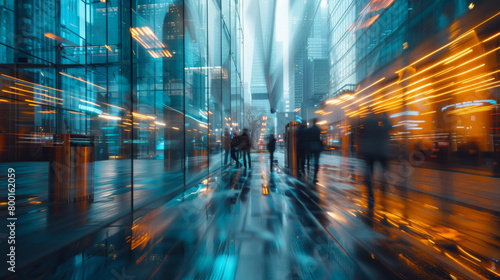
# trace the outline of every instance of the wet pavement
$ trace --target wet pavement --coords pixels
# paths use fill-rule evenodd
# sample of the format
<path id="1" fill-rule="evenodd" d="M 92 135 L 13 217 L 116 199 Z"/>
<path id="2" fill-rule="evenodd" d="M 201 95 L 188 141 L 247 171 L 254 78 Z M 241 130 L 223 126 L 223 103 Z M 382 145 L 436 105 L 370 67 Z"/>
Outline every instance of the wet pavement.
<path id="1" fill-rule="evenodd" d="M 46 248 L 60 244 L 51 253 L 20 268 L 20 274 L 10 279 L 496 279 L 500 278 L 500 228 L 498 179 L 475 175 L 416 168 L 403 180 L 391 180 L 396 176 L 379 176 L 372 201 L 368 196 L 362 177 L 362 161 L 323 154 L 318 184 L 312 184 L 312 178 L 297 179 L 283 171 L 283 154 L 277 153 L 278 163 L 270 173 L 267 154 L 252 154 L 254 163 L 252 169 L 230 167 L 207 177 L 178 195 L 145 205 L 130 215 L 120 215 L 120 205 L 113 206 L 100 215 L 117 215 L 106 225 L 95 223 L 84 217 L 76 218 L 82 210 L 77 209 L 66 215 L 47 212 L 45 219 L 52 219 L 54 226 L 62 216 L 70 217 L 88 227 L 95 225 L 91 231 L 76 227 L 67 231 L 65 235 L 38 248 Z M 391 170 L 398 170 L 399 165 L 392 165 Z"/>

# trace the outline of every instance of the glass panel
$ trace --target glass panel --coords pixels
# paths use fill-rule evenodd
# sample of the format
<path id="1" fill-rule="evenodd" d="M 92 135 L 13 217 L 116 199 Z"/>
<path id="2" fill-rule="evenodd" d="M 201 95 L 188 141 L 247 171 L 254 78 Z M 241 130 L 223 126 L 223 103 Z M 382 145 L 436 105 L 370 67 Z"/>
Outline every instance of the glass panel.
<path id="1" fill-rule="evenodd" d="M 185 96 L 186 106 L 185 110 L 186 116 L 186 154 L 187 158 L 186 169 L 186 174 L 187 182 L 198 179 L 202 176 L 207 174 L 208 170 L 208 123 L 209 118 L 207 94 L 207 81 L 208 77 L 207 64 L 207 18 L 206 1 L 198 0 L 184 3 L 191 12 L 185 16 L 191 17 L 186 21 L 185 32 Z"/>
<path id="2" fill-rule="evenodd" d="M 221 37 L 221 15 L 214 0 L 208 0 L 208 48 L 209 80 L 210 84 L 209 89 L 209 114 L 210 150 L 209 148 L 210 156 L 210 171 L 215 170 L 228 163 L 230 158 L 230 133 L 223 120 L 221 76 Z"/>

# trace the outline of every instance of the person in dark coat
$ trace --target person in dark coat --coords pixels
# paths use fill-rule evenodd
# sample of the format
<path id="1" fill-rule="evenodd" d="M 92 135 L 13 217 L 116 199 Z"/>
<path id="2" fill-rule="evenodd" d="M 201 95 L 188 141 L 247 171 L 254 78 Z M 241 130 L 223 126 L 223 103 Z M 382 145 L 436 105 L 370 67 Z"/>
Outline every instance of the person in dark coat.
<path id="1" fill-rule="evenodd" d="M 229 156 L 231 147 L 231 136 L 227 127 L 224 130 L 224 133 L 222 137 L 222 148 L 224 151 L 224 165 L 227 165 L 228 163 Z"/>
<path id="2" fill-rule="evenodd" d="M 317 124 L 317 119 L 313 119 L 313 126 L 309 128 L 308 128 L 306 132 L 308 137 L 308 148 L 311 155 L 314 161 L 314 176 L 313 183 L 317 183 L 318 182 L 317 177 L 319 169 L 319 160 L 320 154 L 322 150 L 322 142 L 320 137 L 321 131 L 321 130 Z"/>
<path id="3" fill-rule="evenodd" d="M 231 140 L 231 157 L 236 163 L 236 168 L 239 168 L 240 164 L 239 160 L 237 155 L 239 147 L 239 137 L 236 132 L 233 132 L 233 137 Z"/>
<path id="4" fill-rule="evenodd" d="M 363 121 L 361 127 L 359 143 L 359 150 L 360 154 L 364 159 L 366 164 L 365 173 L 365 180 L 368 190 L 368 196 L 373 199 L 373 194 L 372 185 L 374 166 L 375 162 L 378 161 L 382 165 L 384 173 L 387 169 L 387 164 L 389 153 L 389 137 L 390 139 L 389 131 L 393 128 L 386 113 L 376 116 L 373 112 L 370 112 Z"/>
<path id="5" fill-rule="evenodd" d="M 248 167 L 251 168 L 250 150 L 251 146 L 251 141 L 248 135 L 248 130 L 245 128 L 242 133 L 238 138 L 239 138 L 239 148 L 242 153 L 244 167 L 247 168 L 247 157 L 248 159 Z"/>
<path id="6" fill-rule="evenodd" d="M 302 124 L 298 127 L 297 132 L 297 141 L 296 145 L 297 157 L 297 177 L 300 178 L 305 174 L 305 164 L 308 141 L 306 126 Z"/>
<path id="7" fill-rule="evenodd" d="M 267 145 L 267 149 L 270 155 L 270 172 L 274 172 L 273 171 L 274 153 L 276 145 L 276 139 L 274 138 L 274 134 L 270 134 L 270 136 Z"/>

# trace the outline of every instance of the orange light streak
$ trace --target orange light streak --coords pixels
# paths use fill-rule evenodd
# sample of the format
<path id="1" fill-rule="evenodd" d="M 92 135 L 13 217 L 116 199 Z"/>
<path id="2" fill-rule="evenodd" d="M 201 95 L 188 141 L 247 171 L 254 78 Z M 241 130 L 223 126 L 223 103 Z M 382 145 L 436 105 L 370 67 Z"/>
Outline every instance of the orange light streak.
<path id="1" fill-rule="evenodd" d="M 449 61 L 444 62 L 444 65 L 446 65 L 466 55 L 472 52 L 473 50 L 469 48 L 469 49 L 466 50 L 458 53 L 459 54 L 454 55 L 447 59 L 445 59 Z"/>
<path id="2" fill-rule="evenodd" d="M 434 75 L 434 77 L 438 77 L 455 69 L 457 68 L 454 66 L 452 67 L 451 67 L 438 73 Z"/>
<path id="3" fill-rule="evenodd" d="M 32 91 L 27 90 L 15 87 L 11 87 L 9 88 L 14 89 L 20 91 L 34 94 L 34 92 Z"/>
<path id="4" fill-rule="evenodd" d="M 498 47 L 485 53 L 463 63 L 457 66 L 457 68 L 463 66 L 472 62 L 478 59 L 494 52 L 500 49 L 500 47 Z"/>
<path id="5" fill-rule="evenodd" d="M 35 87 L 27 85 L 20 83 L 15 82 L 14 84 L 17 85 L 31 88 L 42 91 L 44 91 L 48 92 L 48 90 L 44 89 L 42 89 Z"/>
<path id="6" fill-rule="evenodd" d="M 431 112 L 426 112 L 419 115 L 422 115 L 420 116 L 434 113 L 437 111 L 429 111 Z"/>
<path id="7" fill-rule="evenodd" d="M 413 66 L 421 61 L 446 48 L 449 46 L 471 34 L 475 30 L 471 30 L 467 32 L 449 43 L 434 51 L 428 54 L 414 62 L 403 68 L 395 72 L 396 74 L 412 66 Z"/>
<path id="8" fill-rule="evenodd" d="M 479 278 L 476 279 L 485 279 L 485 280 L 487 279 L 478 274 L 473 270 L 466 265 L 465 265 L 461 262 L 450 255 L 446 252 L 445 251 L 445 255 L 451 259 L 464 268 L 475 275 L 475 276 Z"/>
<path id="9" fill-rule="evenodd" d="M 34 85 L 40 87 L 46 88 L 57 91 L 62 92 L 64 92 L 65 91 L 53 88 L 46 86 L 45 86 L 30 82 L 17 78 L 3 74 L 0 75 L 14 80 L 20 81 L 25 83 Z"/>
<path id="10" fill-rule="evenodd" d="M 468 256 L 475 260 L 479 262 L 481 262 L 481 260 L 480 260 L 469 253 L 459 246 L 457 244 L 458 249 L 464 253 Z"/>
<path id="11" fill-rule="evenodd" d="M 488 41 L 500 35 L 500 31 L 499 33 L 497 33 L 482 41 L 483 43 Z"/>
<path id="12" fill-rule="evenodd" d="M 101 89 L 106 90 L 106 88 L 102 87 L 85 80 L 81 78 L 78 78 L 62 72 L 59 72 L 59 74 L 63 75 L 76 80 L 89 84 Z"/>
<path id="13" fill-rule="evenodd" d="M 484 74 L 480 75 L 467 79 L 462 82 L 464 84 L 469 82 L 472 81 L 485 77 L 489 75 L 490 75 L 500 72 L 500 70 L 496 70 L 498 71 L 494 71 Z"/>
<path id="14" fill-rule="evenodd" d="M 16 90 L 30 93 L 43 96 L 46 97 L 55 99 L 63 101 L 63 99 L 54 97 L 46 94 L 33 92 L 34 91 L 30 91 L 23 89 L 15 87 L 11 87 L 9 88 L 14 89 Z M 52 102 L 54 101 L 49 101 Z"/>
<path id="15" fill-rule="evenodd" d="M 24 94 L 13 92 L 6 90 L 2 90 L 2 92 L 10 93 L 15 95 L 26 96 L 24 97 L 29 97 L 29 96 Z"/>
<path id="16" fill-rule="evenodd" d="M 500 84 L 499 85 L 491 86 L 493 87 L 483 88 L 475 90 L 475 92 L 477 92 L 490 89 L 496 88 L 500 86 Z M 500 83 L 500 80 L 499 82 L 496 83 Z"/>
<path id="17" fill-rule="evenodd" d="M 353 95 L 353 96 L 357 96 L 359 94 L 363 92 L 369 88 L 383 81 L 384 79 L 385 81 L 385 77 L 384 77 L 380 79 L 366 87 L 358 92 L 354 94 Z"/>
<path id="18" fill-rule="evenodd" d="M 359 102 L 391 86 L 396 84 L 407 80 L 423 73 L 429 70 L 434 68 L 450 58 L 446 58 L 428 67 L 423 70 L 408 77 L 400 81 L 398 81 L 382 88 L 371 94 L 359 99 L 351 104 L 342 107 L 342 109 L 346 108 Z M 493 52 L 500 49 L 500 47 L 478 56 L 456 67 L 452 67 L 439 73 L 430 77 L 439 76 L 452 70 L 465 65 L 480 58 Z M 460 74 L 453 76 L 452 77 L 459 76 L 474 70 L 485 65 L 483 64 Z M 422 80 L 411 84 L 412 86 Z M 369 101 L 360 105 L 366 104 L 371 102 Z M 451 78 L 449 77 L 440 81 Z M 388 94 L 394 93 L 393 91 Z M 395 72 L 397 73 L 402 70 Z M 475 44 L 477 45 L 481 43 Z M 386 96 L 386 94 L 382 96 Z M 408 68 L 409 66 L 405 67 Z M 409 85 L 404 88 L 409 86 Z"/>
<path id="19" fill-rule="evenodd" d="M 424 85 L 420 87 L 414 89 L 406 92 L 404 94 L 405 96 L 413 92 L 417 91 L 421 89 L 432 85 L 434 83 L 431 83 Z"/>

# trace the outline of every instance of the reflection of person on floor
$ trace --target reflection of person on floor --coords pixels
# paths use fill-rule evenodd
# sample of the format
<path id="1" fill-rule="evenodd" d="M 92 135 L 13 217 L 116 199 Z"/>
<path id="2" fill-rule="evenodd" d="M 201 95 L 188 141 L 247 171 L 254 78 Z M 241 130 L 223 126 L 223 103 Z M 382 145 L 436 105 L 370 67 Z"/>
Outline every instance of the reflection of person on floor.
<path id="1" fill-rule="evenodd" d="M 300 178 L 305 174 L 305 164 L 307 145 L 307 139 L 306 126 L 302 123 L 298 128 L 296 134 L 297 140 L 296 144 L 297 160 L 297 177 Z"/>
<path id="2" fill-rule="evenodd" d="M 307 129 L 306 133 L 308 137 L 308 149 L 314 161 L 314 176 L 313 183 L 318 183 L 317 176 L 319 169 L 319 160 L 320 154 L 322 150 L 322 142 L 320 137 L 321 131 L 321 130 L 317 125 L 317 119 L 313 119 L 313 126 Z"/>
<path id="3" fill-rule="evenodd" d="M 231 157 L 236 163 L 236 168 L 239 168 L 240 164 L 237 155 L 239 147 L 239 138 L 236 132 L 233 132 L 233 137 L 231 141 Z"/>
<path id="4" fill-rule="evenodd" d="M 269 139 L 267 145 L 267 149 L 269 153 L 270 157 L 270 172 L 274 172 L 273 171 L 274 153 L 276 145 L 276 139 L 274 138 L 274 134 L 270 134 Z"/>
<path id="5" fill-rule="evenodd" d="M 231 136 L 229 132 L 228 128 L 224 128 L 224 133 L 222 137 L 222 148 L 224 151 L 224 165 L 227 165 L 230 152 L 231 144 Z"/>
<path id="6" fill-rule="evenodd" d="M 377 116 L 371 111 L 362 122 L 359 144 L 359 150 L 361 155 L 364 159 L 366 164 L 365 171 L 365 178 L 369 197 L 373 198 L 373 191 L 372 186 L 374 165 L 377 160 L 382 166 L 383 172 L 387 171 L 387 164 L 389 149 L 389 132 L 392 128 L 392 126 L 386 113 L 384 113 Z"/>
<path id="7" fill-rule="evenodd" d="M 250 153 L 251 144 L 250 139 L 248 135 L 248 130 L 245 128 L 242 133 L 238 138 L 239 138 L 239 146 L 238 146 L 242 153 L 243 158 L 243 162 L 245 169 L 247 166 L 247 157 L 248 159 L 248 167 L 251 168 L 251 164 Z"/>

